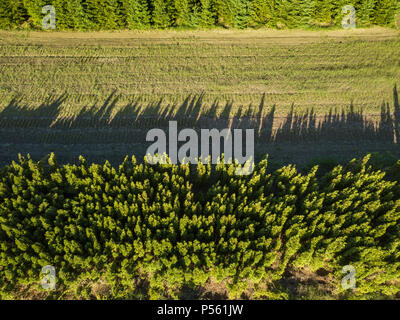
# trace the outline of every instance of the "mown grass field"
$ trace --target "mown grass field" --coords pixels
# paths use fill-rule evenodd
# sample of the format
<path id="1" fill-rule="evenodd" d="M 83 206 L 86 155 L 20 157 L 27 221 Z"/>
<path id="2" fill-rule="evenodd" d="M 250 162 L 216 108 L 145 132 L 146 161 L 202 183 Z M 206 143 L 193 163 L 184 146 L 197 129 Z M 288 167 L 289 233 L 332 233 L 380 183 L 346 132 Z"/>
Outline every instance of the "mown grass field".
<path id="1" fill-rule="evenodd" d="M 353 100 L 357 105 L 364 106 L 371 112 L 379 110 L 381 102 L 390 98 L 394 82 L 400 82 L 400 39 L 397 31 L 383 29 L 313 32 L 295 31 L 161 31 L 139 32 L 66 33 L 0 32 L 1 46 L 1 108 L 16 94 L 24 95 L 32 107 L 36 107 L 50 94 L 68 94 L 63 109 L 74 113 L 84 107 L 103 102 L 112 91 L 117 90 L 121 97 L 117 106 L 123 106 L 137 97 L 146 102 L 162 99 L 166 104 L 181 101 L 189 94 L 204 92 L 206 101 L 211 103 L 216 99 L 240 104 L 259 103 L 261 95 L 265 93 L 268 105 L 276 104 L 278 113 L 285 114 L 293 102 L 299 111 L 311 107 L 323 112 L 332 107 L 340 108 L 347 105 Z"/>
<path id="2" fill-rule="evenodd" d="M 178 117 L 181 121 L 180 126 L 199 127 L 203 126 L 226 127 L 229 119 L 253 119 L 254 128 L 270 132 L 284 126 L 289 132 L 277 147 L 261 145 L 257 149 L 259 153 L 269 153 L 278 160 L 305 162 L 311 157 L 325 157 L 333 152 L 348 158 L 369 152 L 390 150 L 396 152 L 390 133 L 377 142 L 373 127 L 382 122 L 381 111 L 382 103 L 389 103 L 390 113 L 394 112 L 393 86 L 400 83 L 400 33 L 394 29 L 375 28 L 369 29 L 317 31 L 229 30 L 191 31 L 58 32 L 12 32 L 0 31 L 0 124 L 2 163 L 15 158 L 18 152 L 32 154 L 37 159 L 54 150 L 62 160 L 73 161 L 82 152 L 90 160 L 103 160 L 109 157 L 119 163 L 127 153 L 145 154 L 145 134 L 149 129 L 166 125 L 166 120 Z M 339 125 L 335 130 L 323 133 L 337 146 L 323 141 L 319 150 L 314 137 L 322 136 L 317 124 L 308 118 L 312 114 L 320 122 L 330 111 L 337 119 L 343 111 L 349 115 L 338 123 L 354 129 L 350 135 Z M 313 139 L 305 139 L 301 127 L 309 127 L 312 122 Z M 290 111 L 302 119 L 297 132 Z M 298 137 L 309 147 L 298 146 Z M 360 141 L 353 145 L 356 135 Z M 354 107 L 352 112 L 349 107 L 352 102 Z"/>

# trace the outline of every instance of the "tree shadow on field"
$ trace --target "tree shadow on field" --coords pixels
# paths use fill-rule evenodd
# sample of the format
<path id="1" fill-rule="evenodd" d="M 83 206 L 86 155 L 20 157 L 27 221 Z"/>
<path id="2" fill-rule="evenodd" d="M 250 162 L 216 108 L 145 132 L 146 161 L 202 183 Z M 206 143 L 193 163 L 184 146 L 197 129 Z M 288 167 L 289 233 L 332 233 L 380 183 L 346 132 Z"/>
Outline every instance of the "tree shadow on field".
<path id="1" fill-rule="evenodd" d="M 68 94 L 64 93 L 58 97 L 53 95 L 50 96 L 36 108 L 31 108 L 27 105 L 23 103 L 23 99 L 21 95 L 16 95 L 11 101 L 0 113 L 0 128 L 8 128 L 21 127 L 29 125 L 31 120 L 33 126 L 44 127 L 49 127 L 59 114 L 61 109 L 61 105 L 65 102 Z"/>
<path id="2" fill-rule="evenodd" d="M 362 109 L 356 110 L 352 102 L 348 109 L 336 110 L 331 110 L 319 119 L 312 109 L 302 114 L 295 113 L 293 108 L 283 123 L 276 132 L 274 139 L 276 141 L 287 139 L 297 141 L 307 140 L 314 141 L 319 140 L 330 141 L 372 141 L 372 140 L 389 142 L 395 144 L 399 143 L 399 133 L 400 111 L 397 88 L 396 85 L 393 90 L 394 102 L 394 113 L 392 111 L 389 103 L 383 102 L 381 106 L 381 110 L 379 118 L 364 113 Z"/>
<path id="3" fill-rule="evenodd" d="M 43 156 L 52 151 L 61 154 L 61 162 L 64 154 L 74 158 L 78 154 L 96 154 L 95 161 L 103 161 L 111 157 L 118 163 L 126 154 L 135 154 L 139 159 L 143 157 L 146 149 L 151 143 L 145 141 L 148 131 L 157 127 L 168 133 L 169 121 L 177 121 L 178 131 L 187 128 L 195 129 L 199 135 L 201 129 L 254 129 L 256 150 L 266 153 L 270 152 L 272 146 L 280 146 L 284 144 L 298 148 L 304 143 L 311 143 L 315 154 L 326 147 L 326 141 L 339 146 L 350 142 L 356 149 L 363 142 L 379 144 L 384 141 L 385 146 L 397 146 L 400 142 L 400 108 L 397 86 L 393 88 L 394 108 L 387 102 L 382 103 L 380 115 L 365 114 L 362 109 L 356 109 L 353 103 L 347 108 L 329 110 L 326 114 L 318 114 L 311 108 L 303 112 L 297 112 L 294 103 L 286 116 L 276 115 L 276 105 L 267 105 L 265 93 L 261 98 L 259 105 L 238 105 L 233 101 L 222 101 L 218 99 L 206 102 L 205 93 L 191 94 L 185 97 L 181 103 L 168 103 L 162 99 L 145 103 L 140 97 L 133 97 L 125 106 L 121 102 L 121 95 L 114 91 L 102 102 L 97 101 L 72 115 L 67 115 L 62 108 L 68 98 L 65 93 L 59 96 L 50 96 L 38 107 L 33 109 L 24 104 L 21 96 L 16 96 L 0 113 L 0 137 L 3 145 L 13 145 L 17 153 L 31 150 L 19 149 L 19 145 L 35 145 L 35 153 Z M 120 145 L 119 149 L 110 148 L 103 150 L 98 145 Z M 75 145 L 74 154 L 62 146 Z M 9 156 L 2 156 L 14 160 L 16 155 L 11 152 Z"/>
<path id="4" fill-rule="evenodd" d="M 318 118 L 313 109 L 307 111 L 303 113 L 295 113 L 293 105 L 289 114 L 283 120 L 276 131 L 272 140 L 276 142 L 287 141 L 293 142 L 312 141 L 357 141 L 364 140 L 368 141 L 375 140 L 384 140 L 388 142 L 396 143 L 395 126 L 399 124 L 395 113 L 393 117 L 389 105 L 384 103 L 381 108 L 380 119 L 375 119 L 364 114 L 362 109 L 355 110 L 354 106 L 352 103 L 347 110 L 343 109 L 340 111 L 331 109 L 328 114 Z"/>
<path id="5" fill-rule="evenodd" d="M 67 128 L 76 128 L 95 127 L 107 126 L 108 123 L 114 109 L 120 97 L 116 93 L 115 89 L 100 106 L 99 108 L 96 107 L 97 103 L 90 107 L 86 107 L 81 109 L 77 114 L 71 117 L 61 116 L 59 115 L 52 123 L 51 127 L 60 129 Z"/>

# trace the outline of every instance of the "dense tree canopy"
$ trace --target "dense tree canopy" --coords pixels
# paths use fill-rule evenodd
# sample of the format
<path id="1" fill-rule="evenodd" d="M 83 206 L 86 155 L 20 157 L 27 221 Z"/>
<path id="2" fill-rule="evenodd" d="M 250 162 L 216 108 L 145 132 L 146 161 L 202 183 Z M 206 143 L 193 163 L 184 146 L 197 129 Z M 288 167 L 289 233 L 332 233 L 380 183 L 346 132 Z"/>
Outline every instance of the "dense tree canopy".
<path id="1" fill-rule="evenodd" d="M 343 16 L 342 7 L 346 5 L 353 5 L 357 11 L 357 24 L 363 26 L 375 24 L 380 25 L 395 25 L 395 14 L 400 10 L 400 2 L 396 0 L 103 0 L 2 0 L 0 4 L 0 28 L 14 28 L 23 27 L 40 28 L 43 15 L 41 8 L 45 5 L 52 5 L 56 8 L 57 20 L 57 29 L 66 30 L 83 30 L 130 29 L 184 27 L 205 27 L 220 26 L 240 28 L 266 26 L 275 28 L 280 27 L 291 28 L 313 26 L 340 26 Z"/>
<path id="2" fill-rule="evenodd" d="M 17 284 L 37 284 L 42 266 L 51 265 L 57 269 L 57 283 L 69 286 L 87 279 L 107 278 L 117 293 L 129 289 L 137 276 L 150 276 L 150 296 L 157 299 L 167 288 L 174 289 L 185 284 L 202 285 L 210 276 L 218 280 L 230 279 L 230 297 L 239 297 L 250 283 L 270 282 L 275 289 L 289 268 L 305 268 L 314 272 L 322 268 L 328 271 L 338 292 L 343 291 L 341 284 L 343 266 L 352 265 L 357 272 L 357 294 L 380 293 L 391 295 L 399 292 L 398 281 L 400 274 L 400 189 L 398 183 L 387 180 L 384 172 L 372 170 L 367 158 L 359 161 L 353 160 L 345 166 L 336 166 L 321 179 L 316 176 L 317 166 L 303 176 L 292 166 L 287 166 L 271 173 L 267 172 L 267 160 L 258 163 L 251 176 L 235 176 L 235 165 L 183 165 L 138 163 L 135 158 L 127 159 L 115 170 L 107 161 L 104 165 L 88 164 L 81 156 L 79 165 L 58 165 L 52 154 L 48 159 L 37 162 L 23 158 L 0 170 L 0 290 L 12 290 Z M 391 176 L 400 176 L 400 160 L 391 170 Z M 260 287 L 258 295 L 271 297 L 273 291 L 263 291 Z"/>

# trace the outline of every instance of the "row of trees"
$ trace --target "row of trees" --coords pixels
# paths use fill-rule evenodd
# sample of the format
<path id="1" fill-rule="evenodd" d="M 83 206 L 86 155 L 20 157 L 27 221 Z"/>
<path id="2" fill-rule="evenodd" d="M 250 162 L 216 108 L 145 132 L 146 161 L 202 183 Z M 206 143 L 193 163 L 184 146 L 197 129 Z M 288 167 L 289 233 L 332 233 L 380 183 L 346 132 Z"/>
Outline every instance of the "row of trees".
<path id="1" fill-rule="evenodd" d="M 340 25 L 343 17 L 342 7 L 346 5 L 353 5 L 357 11 L 357 23 L 363 25 L 393 25 L 396 12 L 400 10 L 400 3 L 396 0 L 1 0 L 0 5 L 0 28 L 31 27 L 40 28 L 43 15 L 41 10 L 44 5 L 52 5 L 56 8 L 58 29 L 94 30 L 105 29 L 131 29 L 181 27 L 210 27 L 220 25 L 227 27 L 241 28 L 262 26 L 295 28 L 295 27 Z"/>
<path id="2" fill-rule="evenodd" d="M 231 298 L 240 297 L 250 283 L 260 297 L 283 297 L 287 292 L 278 290 L 280 281 L 289 270 L 300 268 L 316 271 L 322 268 L 328 270 L 338 293 L 344 290 L 341 284 L 343 266 L 352 265 L 357 273 L 357 294 L 381 293 L 391 295 L 400 291 L 397 282 L 400 277 L 400 188 L 398 183 L 385 180 L 383 172 L 373 170 L 368 164 L 368 157 L 360 161 L 353 160 L 345 167 L 337 166 L 321 179 L 316 178 L 317 166 L 304 176 L 291 165 L 271 173 L 267 173 L 267 160 L 258 163 L 252 176 L 235 176 L 235 165 L 218 164 L 214 169 L 209 165 L 151 165 L 126 159 L 117 170 L 107 162 L 103 165 L 89 165 L 81 156 L 79 165 L 59 166 L 53 155 L 39 163 L 20 157 L 19 163 L 14 162 L 0 171 L 0 292 L 11 291 L 21 284 L 38 285 L 42 267 L 48 265 L 56 267 L 58 285 L 73 287 L 78 283 L 96 282 L 100 279 L 109 282 L 115 298 L 132 290 L 137 277 L 149 278 L 150 298 L 160 298 L 161 293 L 174 298 L 178 289 L 186 285 L 202 285 L 211 277 L 229 284 Z M 257 286 L 260 282 L 272 284 L 268 290 Z M 392 170 L 400 171 L 400 161 Z"/>

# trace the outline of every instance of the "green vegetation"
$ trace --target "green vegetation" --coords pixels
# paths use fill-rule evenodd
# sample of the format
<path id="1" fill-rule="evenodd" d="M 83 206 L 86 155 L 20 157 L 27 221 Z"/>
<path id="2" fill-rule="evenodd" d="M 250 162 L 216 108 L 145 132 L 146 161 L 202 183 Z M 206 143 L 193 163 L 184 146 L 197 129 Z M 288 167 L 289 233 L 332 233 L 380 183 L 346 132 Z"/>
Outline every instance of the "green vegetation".
<path id="1" fill-rule="evenodd" d="M 395 14 L 400 11 L 400 5 L 397 0 L 248 0 L 109 0 L 105 1 L 93 0 L 2 0 L 0 7 L 0 28 L 41 28 L 41 20 L 44 16 L 40 9 L 45 5 L 52 5 L 56 8 L 57 16 L 57 28 L 61 30 L 101 30 L 188 27 L 192 28 L 217 26 L 232 27 L 242 29 L 249 27 L 291 28 L 317 26 L 340 26 L 344 15 L 341 10 L 344 5 L 354 5 L 358 13 L 357 22 L 359 26 L 379 25 L 384 26 L 395 26 Z"/>
<path id="2" fill-rule="evenodd" d="M 0 166 L 8 164 L 20 154 L 30 153 L 33 159 L 37 160 L 54 151 L 61 163 L 75 162 L 79 155 L 84 155 L 90 162 L 101 163 L 107 159 L 114 165 L 118 165 L 126 155 L 134 154 L 141 160 L 146 152 L 146 132 L 154 128 L 165 128 L 170 120 L 178 121 L 179 128 L 254 128 L 258 133 L 256 151 L 260 160 L 267 152 L 273 165 L 296 164 L 301 168 L 314 158 L 328 158 L 333 156 L 340 164 L 369 153 L 390 151 L 396 159 L 400 159 L 400 151 L 392 133 L 400 120 L 397 100 L 393 98 L 393 86 L 400 83 L 399 34 L 394 29 L 375 28 L 346 31 L 252 30 L 167 31 L 61 32 L 2 31 L 0 38 Z"/>
<path id="3" fill-rule="evenodd" d="M 16 98 L 20 106 L 27 106 L 31 110 L 39 108 L 51 96 L 64 96 L 60 109 L 60 117 L 72 117 L 88 109 L 94 113 L 100 109 L 110 95 L 115 92 L 114 114 L 122 109 L 134 115 L 136 103 L 150 116 L 151 105 L 161 103 L 160 109 L 153 108 L 153 117 L 165 107 L 182 103 L 190 95 L 203 93 L 202 106 L 204 112 L 211 108 L 216 100 L 220 104 L 218 112 L 222 111 L 226 103 L 232 103 L 234 111 L 250 105 L 254 112 L 264 93 L 266 107 L 276 106 L 276 114 L 287 115 L 293 103 L 297 112 L 304 112 L 312 107 L 319 115 L 346 107 L 353 101 L 356 108 L 362 107 L 367 114 L 379 115 L 382 102 L 392 101 L 392 90 L 395 83 L 400 83 L 400 66 L 399 62 L 400 40 L 398 32 L 389 29 L 360 29 L 353 32 L 343 31 L 308 32 L 298 31 L 203 31 L 183 32 L 167 31 L 74 33 L 0 32 L 0 59 L 1 65 L 0 88 L 0 112 Z"/>
<path id="4" fill-rule="evenodd" d="M 239 298 L 251 288 L 252 298 L 288 298 L 291 294 L 283 282 L 291 272 L 324 273 L 324 279 L 332 289 L 332 297 L 352 298 L 370 295 L 392 297 L 399 292 L 398 280 L 400 276 L 399 248 L 400 244 L 400 188 L 397 182 L 385 181 L 385 172 L 372 170 L 367 157 L 360 161 L 354 160 L 344 166 L 336 166 L 320 180 L 316 178 L 317 166 L 303 176 L 291 165 L 267 174 L 267 159 L 260 162 L 251 176 L 235 176 L 235 166 L 220 164 L 212 169 L 210 165 L 162 165 L 138 164 L 135 158 L 125 160 L 116 171 L 107 161 L 104 165 L 90 164 L 81 156 L 79 165 L 58 165 L 53 154 L 38 163 L 20 156 L 19 162 L 2 168 L 0 174 L 0 264 L 2 275 L 0 284 L 3 297 L 8 297 L 22 286 L 39 290 L 40 269 L 47 264 L 56 267 L 58 285 L 63 294 L 90 297 L 92 285 L 99 282 L 106 283 L 113 298 L 131 297 L 135 294 L 137 279 L 147 280 L 148 294 L 151 299 L 165 297 L 178 298 L 182 288 L 194 288 L 205 285 L 209 279 L 227 285 L 229 298 Z M 350 292 L 341 287 L 342 269 L 344 265 L 352 265 L 357 271 L 357 289 Z M 393 169 L 399 171 L 400 160 Z"/>
<path id="5" fill-rule="evenodd" d="M 399 295 L 400 167 L 399 140 L 400 107 L 396 85 L 400 83 L 399 34 L 394 29 L 375 28 L 346 31 L 271 31 L 251 30 L 70 32 L 0 31 L 0 297 L 83 298 L 181 298 L 189 292 L 220 292 L 223 298 L 393 298 Z M 106 1 L 105 8 L 96 0 L 82 1 L 54 1 L 58 11 L 60 29 L 105 29 L 167 27 L 210 27 L 216 24 L 238 28 L 261 25 L 286 27 L 336 25 L 339 18 L 337 1 L 290 1 L 242 1 L 236 0 Z M 272 167 L 264 158 L 250 177 L 235 177 L 233 166 L 150 165 L 127 159 L 119 166 L 90 164 L 93 158 L 106 159 L 113 163 L 126 154 L 143 155 L 146 132 L 153 128 L 165 128 L 170 120 L 177 120 L 179 128 L 253 128 L 257 130 L 256 145 L 257 158 L 271 153 Z M 3 20 L 6 27 L 37 26 L 42 17 L 37 11 L 44 1 L 13 1 L 0 4 L 19 13 Z M 363 23 L 387 24 L 392 14 L 391 1 L 357 1 Z M 56 266 L 58 291 L 48 293 L 39 288 L 40 270 L 45 265 Z M 354 266 L 357 273 L 357 289 L 349 292 L 341 288 L 342 268 L 345 264 Z M 53 154 L 38 162 L 33 161 L 55 150 L 64 163 L 76 161 L 78 154 L 85 154 L 77 164 L 57 164 Z M 8 165 L 17 153 L 32 152 L 34 156 Z M 372 156 L 340 166 L 346 160 L 372 152 Z M 304 164 L 300 169 L 282 163 Z"/>

